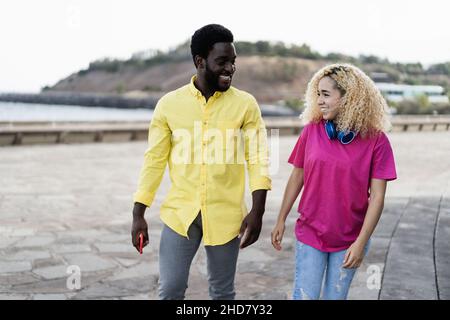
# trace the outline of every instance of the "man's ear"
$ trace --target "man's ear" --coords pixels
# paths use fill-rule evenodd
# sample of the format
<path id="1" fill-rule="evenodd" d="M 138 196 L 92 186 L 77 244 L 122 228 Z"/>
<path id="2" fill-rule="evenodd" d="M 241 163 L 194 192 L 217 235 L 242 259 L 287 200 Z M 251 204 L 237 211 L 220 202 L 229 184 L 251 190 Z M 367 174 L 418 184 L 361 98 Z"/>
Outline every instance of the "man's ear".
<path id="1" fill-rule="evenodd" d="M 195 60 L 195 64 L 197 69 L 201 69 L 205 68 L 205 66 L 206 60 L 202 57 L 200 55 L 196 55 L 194 59 Z"/>

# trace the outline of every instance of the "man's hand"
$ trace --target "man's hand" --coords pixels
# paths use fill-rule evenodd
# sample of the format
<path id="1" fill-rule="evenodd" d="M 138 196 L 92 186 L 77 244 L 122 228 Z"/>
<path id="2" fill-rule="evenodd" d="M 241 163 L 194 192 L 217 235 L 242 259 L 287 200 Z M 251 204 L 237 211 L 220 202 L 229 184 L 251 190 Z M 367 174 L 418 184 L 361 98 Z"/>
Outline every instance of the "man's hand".
<path id="1" fill-rule="evenodd" d="M 252 200 L 253 202 L 252 209 L 244 219 L 241 225 L 239 236 L 241 239 L 240 248 L 242 249 L 252 244 L 258 240 L 261 231 L 262 225 L 262 219 L 265 209 L 265 204 L 266 200 L 267 190 L 259 189 L 252 192 Z"/>
<path id="2" fill-rule="evenodd" d="M 142 233 L 143 235 L 143 247 L 149 244 L 148 230 L 148 226 L 146 221 L 144 217 L 146 206 L 136 202 L 133 211 L 133 219 L 131 231 L 132 243 L 138 252 L 140 252 L 139 247 L 139 234 Z"/>
<path id="3" fill-rule="evenodd" d="M 143 242 L 143 247 L 145 247 L 149 242 L 148 231 L 148 227 L 147 222 L 146 222 L 144 217 L 134 217 L 133 220 L 131 233 L 132 239 L 132 243 L 135 248 L 139 253 L 139 234 L 142 233 L 144 237 Z"/>
<path id="4" fill-rule="evenodd" d="M 249 213 L 244 219 L 241 226 L 240 231 L 239 238 L 241 238 L 241 242 L 240 247 L 242 249 L 252 244 L 258 240 L 261 231 L 262 225 L 262 217 L 264 212 L 258 212 L 252 209 Z"/>

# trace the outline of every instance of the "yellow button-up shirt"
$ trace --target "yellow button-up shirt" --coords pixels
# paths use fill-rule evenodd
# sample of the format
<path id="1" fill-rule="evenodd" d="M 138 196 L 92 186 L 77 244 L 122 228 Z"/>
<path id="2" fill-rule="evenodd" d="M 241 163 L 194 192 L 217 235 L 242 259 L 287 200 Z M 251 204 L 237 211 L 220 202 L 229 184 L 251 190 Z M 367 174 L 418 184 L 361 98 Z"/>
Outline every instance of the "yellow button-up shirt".
<path id="1" fill-rule="evenodd" d="M 262 189 L 271 190 L 271 182 L 268 172 L 268 154 L 265 127 L 258 104 L 253 96 L 231 86 L 226 92 L 217 92 L 207 100 L 194 85 L 195 75 L 189 84 L 167 94 L 157 102 L 149 128 L 148 147 L 145 153 L 137 190 L 134 195 L 134 201 L 150 207 L 163 176 L 166 166 L 168 162 L 171 187 L 161 207 L 160 216 L 164 223 L 179 234 L 186 237 L 189 227 L 200 212 L 202 216 L 203 234 L 204 245 L 220 245 L 228 242 L 238 235 L 243 218 L 247 213 L 244 196 L 245 186 L 245 163 L 247 167 L 250 191 Z"/>

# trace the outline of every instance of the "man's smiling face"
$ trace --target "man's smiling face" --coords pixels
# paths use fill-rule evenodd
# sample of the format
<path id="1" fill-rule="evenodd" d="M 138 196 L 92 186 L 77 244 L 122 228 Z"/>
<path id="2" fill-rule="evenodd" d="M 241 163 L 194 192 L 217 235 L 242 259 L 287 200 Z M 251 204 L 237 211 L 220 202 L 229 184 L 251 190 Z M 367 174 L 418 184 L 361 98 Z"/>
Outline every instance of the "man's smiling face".
<path id="1" fill-rule="evenodd" d="M 236 70 L 235 64 L 236 56 L 235 46 L 231 43 L 219 42 L 214 44 L 207 57 L 205 65 L 205 78 L 209 86 L 216 91 L 226 91 L 231 85 L 233 75 Z"/>

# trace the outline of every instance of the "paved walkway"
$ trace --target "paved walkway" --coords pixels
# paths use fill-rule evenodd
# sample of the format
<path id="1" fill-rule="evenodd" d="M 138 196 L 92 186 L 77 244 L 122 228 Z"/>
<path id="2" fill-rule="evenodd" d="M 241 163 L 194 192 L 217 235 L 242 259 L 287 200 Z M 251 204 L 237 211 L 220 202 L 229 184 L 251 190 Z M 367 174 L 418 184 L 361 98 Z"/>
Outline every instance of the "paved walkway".
<path id="1" fill-rule="evenodd" d="M 161 224 L 158 218 L 158 209 L 168 189 L 168 176 L 165 176 L 154 205 L 146 214 L 150 226 L 151 244 L 140 257 L 130 244 L 131 196 L 135 188 L 146 144 L 142 142 L 125 143 L 4 147 L 0 151 L 0 299 L 157 299 L 156 287 L 158 276 L 158 249 Z M 400 132 L 390 134 L 397 162 L 399 180 L 389 183 L 384 213 L 373 237 L 371 250 L 357 273 L 349 295 L 349 299 L 450 299 L 450 163 L 450 132 Z M 277 252 L 270 246 L 270 233 L 277 215 L 286 181 L 290 172 L 290 166 L 284 163 L 297 137 L 280 137 L 280 168 L 273 178 L 273 190 L 269 194 L 262 235 L 258 243 L 240 252 L 236 282 L 238 299 L 290 299 L 293 276 L 293 227 L 297 216 L 294 209 L 289 217 L 283 251 Z M 208 299 L 204 249 L 199 251 L 192 266 L 187 299 Z M 68 266 L 77 265 L 81 271 L 81 289 L 68 289 Z"/>

